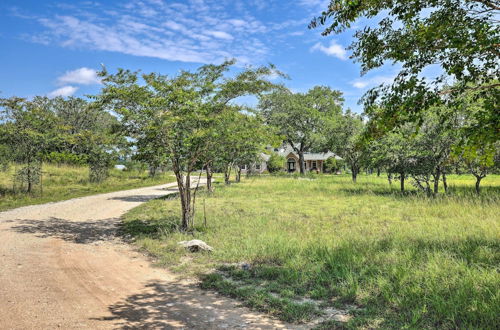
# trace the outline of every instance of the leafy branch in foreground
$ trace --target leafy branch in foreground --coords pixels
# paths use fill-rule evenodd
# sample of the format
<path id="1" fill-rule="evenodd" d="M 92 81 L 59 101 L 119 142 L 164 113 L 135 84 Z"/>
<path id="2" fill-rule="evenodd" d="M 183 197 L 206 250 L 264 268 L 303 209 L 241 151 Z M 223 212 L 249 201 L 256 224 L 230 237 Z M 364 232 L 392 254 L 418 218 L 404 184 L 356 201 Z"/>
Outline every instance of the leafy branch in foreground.
<path id="1" fill-rule="evenodd" d="M 310 27 L 326 26 L 322 35 L 339 34 L 350 28 L 362 18 L 368 18 L 374 24 L 366 25 L 354 33 L 355 40 L 350 47 L 353 53 L 352 57 L 361 64 L 362 74 L 382 66 L 387 63 L 400 63 L 402 67 L 393 84 L 374 88 L 367 92 L 362 101 L 368 114 L 372 115 L 373 105 L 379 105 L 384 111 L 377 114 L 382 129 L 388 131 L 406 121 L 422 122 L 423 114 L 430 107 L 442 104 L 457 107 L 456 101 L 467 91 L 473 91 L 475 100 L 484 100 L 484 116 L 480 117 L 480 124 L 475 132 L 476 141 L 497 141 L 500 127 L 500 119 L 498 112 L 500 105 L 500 86 L 498 82 L 500 47 L 500 25 L 498 19 L 500 12 L 498 1 L 480 0 L 459 0 L 385 1 L 379 0 L 355 1 L 331 0 L 327 9 L 310 23 Z M 437 78 L 424 78 L 425 69 L 435 66 L 440 67 L 441 73 Z M 453 83 L 453 87 L 446 87 L 445 83 Z"/>

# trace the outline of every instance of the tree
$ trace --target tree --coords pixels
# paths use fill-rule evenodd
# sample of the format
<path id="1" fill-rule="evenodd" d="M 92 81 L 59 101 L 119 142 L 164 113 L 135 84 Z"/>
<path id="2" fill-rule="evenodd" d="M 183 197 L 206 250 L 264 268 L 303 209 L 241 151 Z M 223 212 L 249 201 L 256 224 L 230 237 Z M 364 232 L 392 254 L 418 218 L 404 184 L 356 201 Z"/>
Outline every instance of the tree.
<path id="1" fill-rule="evenodd" d="M 324 145 L 325 141 L 325 136 L 329 128 L 340 116 L 342 109 L 343 100 L 341 92 L 322 86 L 317 86 L 305 93 L 293 93 L 284 88 L 265 96 L 260 99 L 259 106 L 265 119 L 267 124 L 278 129 L 278 134 L 284 136 L 287 142 L 299 156 L 299 166 L 301 175 L 305 173 L 304 153 L 309 151 L 316 146 Z"/>
<path id="2" fill-rule="evenodd" d="M 363 142 L 364 124 L 362 117 L 347 110 L 346 112 L 330 130 L 328 134 L 329 138 L 327 146 L 342 158 L 347 163 L 350 168 L 353 182 L 356 182 L 358 173 L 360 172 L 363 159 L 366 153 Z"/>
<path id="3" fill-rule="evenodd" d="M 236 182 L 240 181 L 242 167 L 246 165 L 250 165 L 258 161 L 259 155 L 265 144 L 271 141 L 273 132 L 263 125 L 262 119 L 258 114 L 244 113 L 240 112 L 240 107 L 234 106 L 227 107 L 225 113 L 221 116 L 216 130 L 217 134 L 213 150 L 216 154 L 213 158 L 218 166 L 222 168 L 224 173 L 225 183 L 229 184 L 230 173 L 233 168 L 236 170 Z"/>
<path id="4" fill-rule="evenodd" d="M 218 118 L 231 101 L 241 96 L 261 93 L 275 86 L 265 78 L 277 71 L 272 66 L 245 69 L 230 78 L 225 76 L 235 61 L 227 61 L 220 65 L 204 65 L 195 72 L 182 71 L 177 76 L 171 77 L 159 74 L 145 74 L 141 76 L 143 83 L 140 82 L 138 73 L 120 69 L 116 74 L 109 74 L 105 69 L 101 72 L 104 86 L 99 101 L 110 109 L 120 114 L 123 124 L 129 135 L 138 141 L 137 147 L 152 145 L 157 146 L 168 159 L 176 176 L 182 209 L 182 229 L 186 230 L 193 226 L 196 191 L 191 192 L 191 173 L 201 164 L 209 161 L 205 156 L 206 151 L 214 147 L 214 131 Z"/>
<path id="5" fill-rule="evenodd" d="M 416 145 L 417 155 L 420 159 L 420 163 L 430 170 L 433 183 L 433 193 L 437 195 L 439 188 L 439 182 L 443 181 L 445 189 L 447 191 L 446 174 L 449 163 L 450 165 L 452 148 L 458 141 L 459 124 L 457 114 L 453 112 L 443 115 L 451 109 L 440 107 L 435 107 L 426 111 L 423 123 L 420 125 L 419 132 L 416 139 Z"/>
<path id="6" fill-rule="evenodd" d="M 118 122 L 117 118 L 109 113 L 99 104 L 95 102 L 90 102 L 84 99 L 71 97 L 66 99 L 59 97 L 52 100 L 52 104 L 53 110 L 58 119 L 65 129 L 59 133 L 63 139 L 59 151 L 66 152 L 76 155 L 84 155 L 89 167 L 89 182 L 99 183 L 105 180 L 108 175 L 108 170 L 117 156 L 117 148 L 126 146 L 126 141 L 118 130 Z"/>
<path id="7" fill-rule="evenodd" d="M 500 10 L 499 1 L 487 0 L 461 0 L 385 1 L 377 0 L 355 1 L 331 0 L 327 9 L 310 23 L 311 29 L 320 25 L 327 25 L 322 35 L 337 34 L 349 28 L 362 17 L 378 21 L 355 32 L 355 40 L 350 48 L 353 52 L 352 56 L 361 64 L 362 74 L 379 67 L 389 62 L 400 63 L 402 67 L 393 84 L 389 86 L 379 86 L 368 91 L 363 100 L 367 112 L 373 109 L 374 104 L 381 106 L 384 111 L 377 113 L 384 130 L 388 131 L 406 121 L 422 122 L 423 115 L 428 108 L 445 103 L 453 107 L 458 98 L 466 91 L 475 91 L 475 97 L 484 99 L 484 114 L 477 119 L 481 121 L 474 131 L 474 140 L 478 142 L 497 141 L 500 124 L 498 113 L 500 106 L 500 85 L 498 81 L 500 46 L 500 26 L 497 21 Z M 434 79 L 423 78 L 422 74 L 428 67 L 438 65 L 443 73 Z M 444 81 L 457 81 L 453 87 L 443 86 Z"/>
<path id="8" fill-rule="evenodd" d="M 55 115 L 51 109 L 51 100 L 45 97 L 36 97 L 32 100 L 27 100 L 23 98 L 12 97 L 7 99 L 0 99 L 0 120 L 2 120 L 2 138 L 4 145 L 8 145 L 11 153 L 10 157 L 12 161 L 22 164 L 23 166 L 15 175 L 15 181 L 19 182 L 23 189 L 25 184 L 26 193 L 32 193 L 35 185 L 40 183 L 41 173 L 41 164 L 44 156 L 61 144 L 61 137 L 59 133 L 63 128 Z"/>
<path id="9" fill-rule="evenodd" d="M 417 151 L 413 145 L 413 139 L 414 129 L 413 125 L 407 124 L 406 125 L 387 133 L 382 137 L 370 141 L 369 146 L 369 150 L 370 163 L 375 166 L 385 168 L 390 176 L 390 180 L 392 180 L 392 174 L 397 173 L 399 176 L 401 193 L 405 191 L 405 180 L 412 171 L 415 163 L 415 157 Z"/>
<path id="10" fill-rule="evenodd" d="M 480 195 L 480 186 L 481 182 L 487 175 L 490 172 L 494 169 L 500 167 L 500 144 L 492 145 L 484 145 L 480 147 L 466 147 L 462 149 L 459 158 L 466 166 L 472 175 L 476 178 L 475 189 L 476 193 Z"/>

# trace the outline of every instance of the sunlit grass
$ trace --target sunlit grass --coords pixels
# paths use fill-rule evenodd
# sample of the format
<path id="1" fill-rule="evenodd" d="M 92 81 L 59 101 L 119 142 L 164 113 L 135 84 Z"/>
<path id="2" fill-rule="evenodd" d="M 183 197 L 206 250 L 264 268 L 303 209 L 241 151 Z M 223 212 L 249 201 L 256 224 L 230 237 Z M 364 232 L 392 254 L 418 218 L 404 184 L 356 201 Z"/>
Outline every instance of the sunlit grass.
<path id="1" fill-rule="evenodd" d="M 396 183 L 391 188 L 384 177 L 362 176 L 356 185 L 346 176 L 319 176 L 306 179 L 287 177 L 266 177 L 247 179 L 242 183 L 224 187 L 218 186 L 213 196 L 199 196 L 196 217 L 197 230 L 192 234 L 182 234 L 175 230 L 179 217 L 179 201 L 175 199 L 153 201 L 131 211 L 125 218 L 126 229 L 138 236 L 138 244 L 159 258 L 161 263 L 183 273 L 198 274 L 203 280 L 203 286 L 243 300 L 249 306 L 268 312 L 288 321 L 306 321 L 320 314 L 323 306 L 357 306 L 348 327 L 399 327 L 493 328 L 500 313 L 500 177 L 492 175 L 483 180 L 482 196 L 475 196 L 473 176 L 449 176 L 450 192 L 431 199 L 410 188 L 409 192 L 401 194 Z M 190 254 L 177 246 L 178 241 L 195 238 L 201 239 L 215 248 L 212 254 Z M 244 270 L 227 264 L 247 261 L 252 269 Z M 303 298 L 314 299 L 317 307 L 298 302 Z M 208 227 L 202 226 L 206 216 Z"/>
<path id="2" fill-rule="evenodd" d="M 26 205 L 37 204 L 62 200 L 94 194 L 134 188 L 151 185 L 161 184 L 175 181 L 175 178 L 169 172 L 154 178 L 149 178 L 147 172 L 110 170 L 110 176 L 103 182 L 98 184 L 89 182 L 88 177 L 88 167 L 83 167 L 60 165 L 60 166 L 44 164 L 43 168 L 42 185 L 36 186 L 33 193 L 29 194 L 13 191 L 12 177 L 16 169 L 14 165 L 10 167 L 8 171 L 4 172 L 0 172 L 0 211 Z"/>

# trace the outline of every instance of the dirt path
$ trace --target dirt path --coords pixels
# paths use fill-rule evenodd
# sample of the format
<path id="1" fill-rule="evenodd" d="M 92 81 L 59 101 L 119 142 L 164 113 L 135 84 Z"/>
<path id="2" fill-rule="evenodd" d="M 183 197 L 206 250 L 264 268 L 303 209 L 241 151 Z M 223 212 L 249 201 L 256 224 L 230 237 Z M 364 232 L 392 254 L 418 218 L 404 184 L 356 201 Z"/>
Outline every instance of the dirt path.
<path id="1" fill-rule="evenodd" d="M 166 185 L 98 195 L 54 203 L 25 207 L 0 213 L 0 329 L 78 329 L 139 328 L 148 329 L 179 328 L 200 329 L 229 328 L 291 328 L 283 324 L 238 306 L 237 302 L 200 290 L 195 283 L 180 280 L 165 270 L 152 267 L 146 258 L 115 237 L 119 217 L 128 210 L 146 201 L 175 191 L 175 185 Z"/>

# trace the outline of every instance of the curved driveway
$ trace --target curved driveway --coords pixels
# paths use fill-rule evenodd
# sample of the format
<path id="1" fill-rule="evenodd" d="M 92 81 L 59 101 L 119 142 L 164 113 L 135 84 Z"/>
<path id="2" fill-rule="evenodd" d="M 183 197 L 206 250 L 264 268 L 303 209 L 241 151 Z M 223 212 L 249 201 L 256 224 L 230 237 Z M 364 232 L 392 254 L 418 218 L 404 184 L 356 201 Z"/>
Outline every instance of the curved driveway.
<path id="1" fill-rule="evenodd" d="M 99 329 L 118 328 L 131 329 L 140 328 L 147 329 L 180 328 L 198 329 L 227 328 L 277 328 L 286 327 L 281 323 L 238 306 L 237 302 L 200 290 L 195 283 L 180 279 L 163 269 L 152 267 L 147 259 L 116 237 L 116 227 L 120 216 L 130 209 L 148 200 L 175 192 L 175 184 L 91 196 L 54 203 L 24 207 L 0 213 L 0 329 Z"/>

